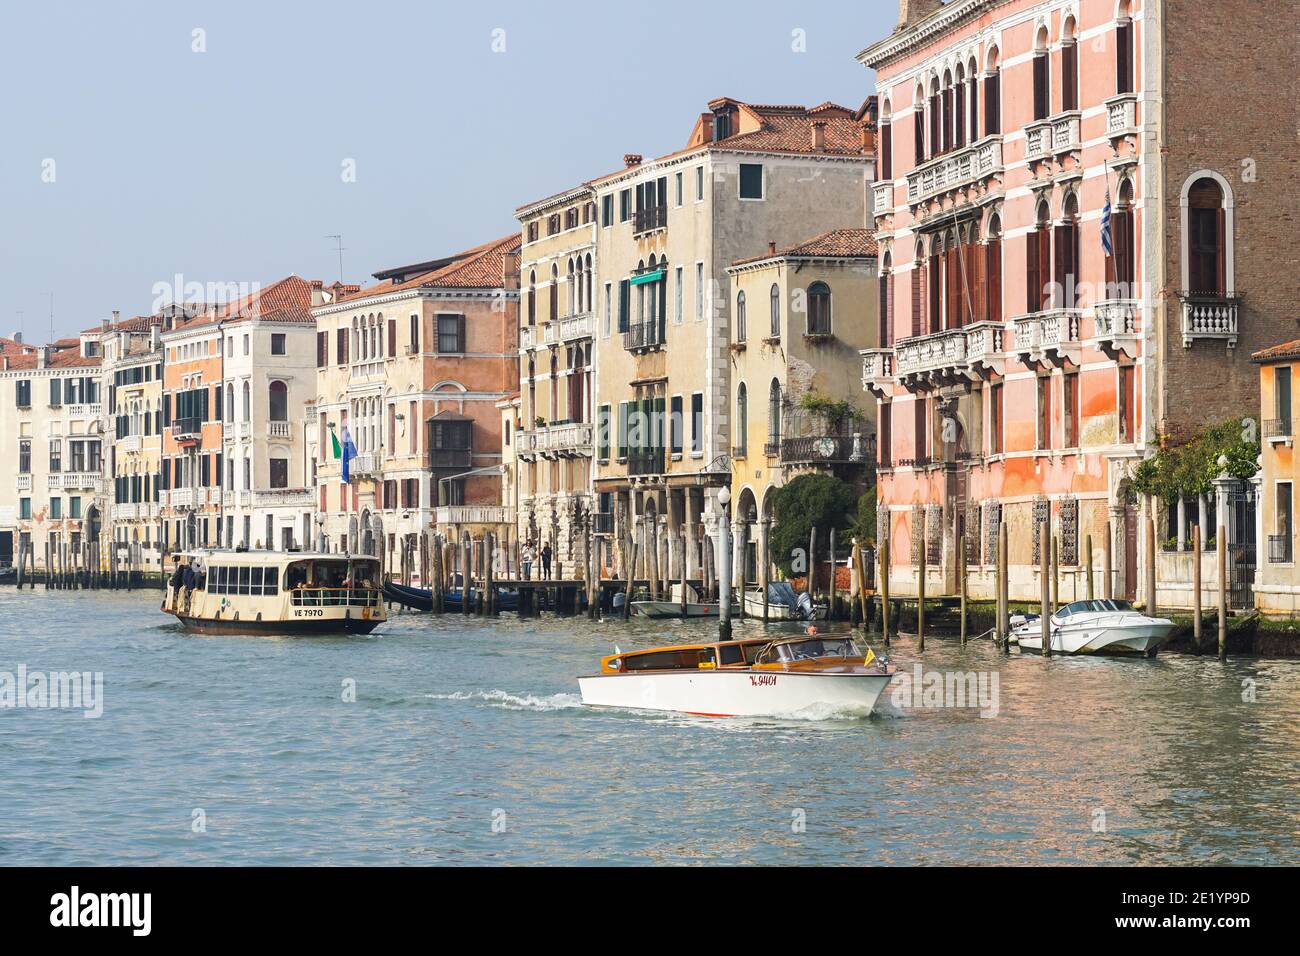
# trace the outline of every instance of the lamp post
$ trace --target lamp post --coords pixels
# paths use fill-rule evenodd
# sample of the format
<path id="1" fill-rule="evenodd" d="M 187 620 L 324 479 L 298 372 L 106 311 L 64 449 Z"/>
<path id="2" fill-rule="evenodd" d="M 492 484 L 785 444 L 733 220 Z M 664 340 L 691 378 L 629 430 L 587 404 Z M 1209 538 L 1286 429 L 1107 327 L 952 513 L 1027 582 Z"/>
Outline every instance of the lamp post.
<path id="1" fill-rule="evenodd" d="M 731 623 L 730 619 L 732 546 L 728 506 L 731 497 L 729 487 L 723 486 L 718 495 L 718 501 L 722 508 L 717 546 L 719 574 L 719 641 L 731 641 Z"/>

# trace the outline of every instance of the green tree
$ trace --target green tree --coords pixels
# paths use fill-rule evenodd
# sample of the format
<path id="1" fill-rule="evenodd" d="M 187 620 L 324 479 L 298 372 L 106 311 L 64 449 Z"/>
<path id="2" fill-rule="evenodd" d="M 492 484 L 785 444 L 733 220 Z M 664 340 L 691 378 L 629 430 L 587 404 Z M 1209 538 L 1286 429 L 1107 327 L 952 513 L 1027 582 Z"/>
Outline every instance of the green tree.
<path id="1" fill-rule="evenodd" d="M 877 531 L 877 496 L 876 489 L 873 485 L 858 500 L 856 516 L 851 528 L 851 535 L 857 539 L 860 544 L 875 543 Z"/>
<path id="2" fill-rule="evenodd" d="M 824 548 L 827 534 L 832 526 L 841 533 L 848 529 L 857 502 L 851 486 L 830 474 L 804 474 L 777 490 L 774 500 L 774 521 L 769 544 L 772 561 L 788 576 L 803 574 L 807 567 L 807 553 L 810 531 L 815 525 L 818 533 L 819 549 Z M 798 566 L 794 565 L 796 554 L 804 556 Z"/>

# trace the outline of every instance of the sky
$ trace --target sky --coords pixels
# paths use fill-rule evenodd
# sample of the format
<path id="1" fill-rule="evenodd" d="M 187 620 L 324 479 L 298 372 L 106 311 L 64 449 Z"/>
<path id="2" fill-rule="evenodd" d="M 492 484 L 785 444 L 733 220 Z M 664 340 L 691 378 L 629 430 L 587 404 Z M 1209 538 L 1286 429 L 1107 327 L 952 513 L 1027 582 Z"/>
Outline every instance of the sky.
<path id="1" fill-rule="evenodd" d="M 513 232 L 515 207 L 621 167 L 623 154 L 663 155 L 682 147 L 706 102 L 721 95 L 756 103 L 816 104 L 829 100 L 854 109 L 874 90 L 874 74 L 853 59 L 862 48 L 889 33 L 897 16 L 897 0 L 608 3 L 414 2 L 57 2 L 8 4 L 0 18 L 0 130 L 0 335 L 21 330 L 29 343 L 49 339 L 52 292 L 55 336 L 73 334 L 121 311 L 123 317 L 148 313 L 181 283 L 265 285 L 290 273 L 331 282 L 340 277 L 336 235 L 343 235 L 343 281 L 365 283 L 377 269 L 439 257 Z"/>

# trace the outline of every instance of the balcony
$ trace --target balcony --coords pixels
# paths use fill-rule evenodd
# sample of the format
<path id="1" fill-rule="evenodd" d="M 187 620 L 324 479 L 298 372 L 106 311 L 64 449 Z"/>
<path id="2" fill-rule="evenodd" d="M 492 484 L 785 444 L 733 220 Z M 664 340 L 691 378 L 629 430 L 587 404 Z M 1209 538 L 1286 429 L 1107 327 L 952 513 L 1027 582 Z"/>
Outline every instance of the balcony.
<path id="1" fill-rule="evenodd" d="M 471 448 L 444 448 L 432 448 L 429 453 L 429 467 L 433 470 L 468 470 L 471 466 L 473 453 Z"/>
<path id="2" fill-rule="evenodd" d="M 198 496 L 195 488 L 180 488 L 166 492 L 165 504 L 169 504 L 173 508 L 190 508 L 195 507 Z"/>
<path id="3" fill-rule="evenodd" d="M 866 349 L 859 351 L 862 358 L 862 384 L 864 391 L 869 391 L 878 398 L 885 397 L 894 384 L 893 369 L 894 349 L 881 348 L 879 349 Z"/>
<path id="4" fill-rule="evenodd" d="M 539 327 L 535 325 L 521 325 L 520 330 L 520 348 L 525 351 L 533 348 L 539 340 L 538 335 Z"/>
<path id="5" fill-rule="evenodd" d="M 1225 341 L 1228 348 L 1235 348 L 1238 335 L 1239 296 L 1210 296 L 1179 293 L 1181 301 L 1181 325 L 1184 348 L 1190 348 L 1193 342 L 1199 339 Z"/>
<path id="6" fill-rule="evenodd" d="M 659 475 L 665 472 L 665 450 L 661 448 L 649 448 L 647 449 L 630 449 L 627 456 L 627 469 L 629 475 Z"/>
<path id="7" fill-rule="evenodd" d="M 1095 335 L 1090 344 L 1102 351 L 1113 361 L 1123 352 L 1131 359 L 1137 356 L 1137 343 L 1140 338 L 1139 301 L 1130 299 L 1109 299 L 1097 302 L 1094 307 L 1094 321 Z"/>
<path id="8" fill-rule="evenodd" d="M 85 472 L 61 472 L 48 474 L 48 488 L 54 490 L 97 490 L 100 486 L 102 477 L 99 473 Z"/>
<path id="9" fill-rule="evenodd" d="M 780 458 L 784 465 L 802 465 L 865 463 L 872 464 L 875 460 L 875 436 L 866 434 L 791 437 L 783 439 L 780 444 Z"/>
<path id="10" fill-rule="evenodd" d="M 593 424 L 580 422 L 557 423 L 518 433 L 517 440 L 517 454 L 522 458 L 540 454 L 543 458 L 590 457 L 593 453 Z"/>
<path id="11" fill-rule="evenodd" d="M 1077 365 L 1080 359 L 1080 340 L 1081 310 L 1072 308 L 1068 309 L 1053 309 L 1019 316 L 1014 319 L 1014 351 L 1017 357 L 1028 366 L 1061 367 L 1067 363 Z"/>
<path id="12" fill-rule="evenodd" d="M 309 488 L 283 488 L 262 490 L 254 492 L 252 503 L 254 507 L 271 508 L 275 507 L 294 508 L 313 508 L 317 501 L 314 490 Z"/>
<path id="13" fill-rule="evenodd" d="M 102 411 L 102 406 L 98 403 L 80 404 L 68 405 L 65 410 L 68 417 L 73 418 L 99 418 Z"/>
<path id="14" fill-rule="evenodd" d="M 632 324 L 624 334 L 624 348 L 632 352 L 662 347 L 664 343 L 664 337 L 662 325 L 658 320 L 653 320 Z"/>
<path id="15" fill-rule="evenodd" d="M 923 391 L 950 385 L 982 381 L 1002 371 L 1003 327 L 1000 323 L 981 322 L 968 326 L 902 340 L 896 344 L 894 365 L 896 380 L 911 391 Z"/>
<path id="16" fill-rule="evenodd" d="M 986 137 L 974 144 L 933 159 L 917 167 L 907 174 L 908 204 L 919 204 L 942 193 L 971 188 L 989 177 L 1001 174 L 1003 167 L 1001 135 Z"/>
<path id="17" fill-rule="evenodd" d="M 667 205 L 663 205 L 636 210 L 633 217 L 633 235 L 637 236 L 651 232 L 657 229 L 666 228 L 667 220 Z"/>
<path id="18" fill-rule="evenodd" d="M 1268 559 L 1270 563 L 1291 563 L 1293 559 L 1292 535 L 1288 534 L 1268 535 Z"/>
<path id="19" fill-rule="evenodd" d="M 1112 141 L 1137 134 L 1136 112 L 1137 94 L 1131 92 L 1117 95 L 1105 101 L 1105 105 L 1107 112 L 1107 135 Z"/>
<path id="20" fill-rule="evenodd" d="M 1271 419 L 1263 421 L 1262 426 L 1263 437 L 1270 441 L 1289 441 L 1294 435 L 1291 419 Z"/>
<path id="21" fill-rule="evenodd" d="M 16 475 L 16 483 L 17 491 L 22 492 L 30 492 L 32 485 L 32 477 L 30 473 L 25 473 Z"/>
<path id="22" fill-rule="evenodd" d="M 614 529 L 614 515 L 611 513 L 594 513 L 591 515 L 592 523 L 592 532 L 598 534 L 612 534 Z"/>
<path id="23" fill-rule="evenodd" d="M 142 436 L 138 434 L 116 438 L 115 445 L 120 452 L 125 453 L 131 453 L 140 452 L 142 445 Z"/>
<path id="24" fill-rule="evenodd" d="M 738 446 L 733 446 L 731 450 L 731 458 L 734 460 L 742 460 L 747 458 L 747 446 L 742 445 Z"/>
<path id="25" fill-rule="evenodd" d="M 889 215 L 893 212 L 893 182 L 883 182 L 874 184 L 872 188 L 872 212 L 877 218 Z"/>
<path id="26" fill-rule="evenodd" d="M 510 509 L 503 506 L 489 505 L 448 505 L 436 507 L 434 511 L 434 524 L 441 525 L 487 524 L 501 525 L 513 523 L 513 515 Z"/>
<path id="27" fill-rule="evenodd" d="M 558 336 L 560 341 L 567 342 L 579 339 L 594 337 L 595 327 L 594 313 L 589 311 L 563 317 L 550 325 L 558 325 Z"/>
<path id="28" fill-rule="evenodd" d="M 139 505 L 135 503 L 120 503 L 112 505 L 110 512 L 113 521 L 125 521 L 136 520 L 139 516 Z"/>
<path id="29" fill-rule="evenodd" d="M 1035 122 L 1025 128 L 1026 142 L 1026 158 L 1031 161 L 1036 161 L 1078 150 L 1080 146 L 1080 128 L 1081 114 L 1077 110 L 1062 113 L 1048 119 Z"/>
<path id="30" fill-rule="evenodd" d="M 289 440 L 293 437 L 289 421 L 268 421 L 268 437 L 272 439 L 285 440 Z"/>
<path id="31" fill-rule="evenodd" d="M 175 419 L 171 426 L 173 439 L 180 443 L 201 441 L 202 420 L 196 417 Z"/>
<path id="32" fill-rule="evenodd" d="M 380 469 L 381 461 L 380 456 L 373 452 L 359 453 L 350 460 L 349 467 L 349 477 L 377 475 Z"/>

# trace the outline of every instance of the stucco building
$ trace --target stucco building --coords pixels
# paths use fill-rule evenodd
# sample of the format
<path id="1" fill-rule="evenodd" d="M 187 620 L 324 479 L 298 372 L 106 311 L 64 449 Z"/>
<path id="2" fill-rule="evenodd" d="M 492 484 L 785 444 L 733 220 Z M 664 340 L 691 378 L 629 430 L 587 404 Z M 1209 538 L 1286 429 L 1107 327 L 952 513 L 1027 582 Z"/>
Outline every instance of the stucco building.
<path id="1" fill-rule="evenodd" d="M 731 455 L 736 575 L 751 583 L 761 580 L 762 541 L 761 520 L 772 518 L 774 491 L 802 473 L 823 472 L 842 478 L 862 494 L 870 486 L 875 466 L 875 402 L 860 392 L 861 351 L 878 344 L 876 243 L 870 229 L 836 229 L 778 251 L 774 242 L 766 253 L 741 260 L 727 268 L 733 290 L 731 402 L 734 423 Z"/>
<path id="2" fill-rule="evenodd" d="M 955 590 L 956 543 L 964 534 L 973 594 L 992 597 L 999 526 L 1008 527 L 1012 597 L 1038 595 L 1039 521 L 1048 519 L 1060 540 L 1063 599 L 1082 593 L 1088 535 L 1099 557 L 1110 524 L 1115 594 L 1135 597 L 1142 574 L 1138 533 L 1145 506 L 1129 489 L 1131 469 L 1162 440 L 1179 441 L 1212 420 L 1254 414 L 1259 388 L 1248 355 L 1294 329 L 1295 217 L 1298 160 L 1278 128 L 1294 128 L 1295 86 L 1289 31 L 1266 27 L 1250 3 L 1174 4 L 1127 0 L 901 0 L 894 32 L 858 55 L 875 72 L 880 108 L 880 178 L 872 202 L 880 255 L 881 346 L 864 354 L 863 385 L 879 398 L 881 533 L 891 541 L 896 593 L 914 593 L 923 548 L 933 594 Z M 1205 517 L 1213 502 L 1193 499 L 1176 509 L 1177 533 Z M 1254 64 L 1248 84 L 1232 82 L 1247 46 Z"/>
<path id="3" fill-rule="evenodd" d="M 17 561 L 22 543 L 33 549 L 35 568 L 45 569 L 47 552 L 56 568 L 58 554 L 67 553 L 62 567 L 69 567 L 82 553 L 83 542 L 97 539 L 103 520 L 104 497 L 102 416 L 98 335 L 89 334 L 33 348 L 17 339 L 0 339 L 0 379 L 6 396 L 0 403 L 0 561 Z"/>
<path id="4" fill-rule="evenodd" d="M 315 423 L 318 447 L 316 477 L 318 547 L 382 555 L 388 568 L 399 568 L 404 547 L 415 560 L 417 581 L 428 572 L 418 565 L 421 535 L 439 531 L 456 541 L 462 531 L 503 533 L 515 520 L 501 504 L 502 420 L 496 404 L 518 389 L 519 233 L 450 256 L 375 273 L 376 283 L 314 310 L 316 337 Z M 347 484 L 342 481 L 342 462 L 332 454 L 335 436 L 342 446 L 345 429 L 357 448 Z"/>
<path id="5" fill-rule="evenodd" d="M 717 495 L 732 483 L 734 290 L 727 266 L 775 245 L 783 249 L 833 228 L 862 228 L 874 161 L 869 100 L 859 112 L 829 103 L 814 107 L 753 105 L 720 97 L 698 116 L 682 150 L 651 160 L 628 154 L 624 169 L 591 182 L 599 220 L 596 229 L 596 504 L 601 523 L 614 528 L 617 541 L 643 517 L 663 528 L 657 567 L 675 579 L 680 574 L 677 541 L 684 526 L 686 573 L 700 575 L 706 525 L 712 529 L 723 512 Z"/>

